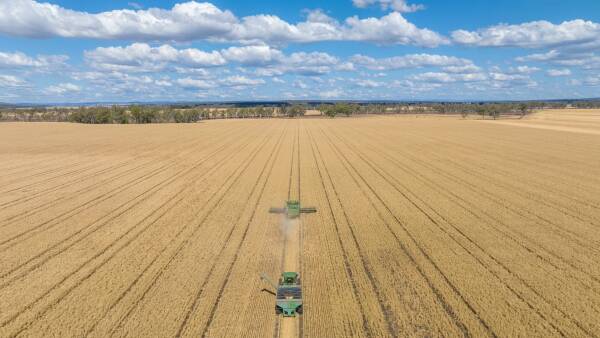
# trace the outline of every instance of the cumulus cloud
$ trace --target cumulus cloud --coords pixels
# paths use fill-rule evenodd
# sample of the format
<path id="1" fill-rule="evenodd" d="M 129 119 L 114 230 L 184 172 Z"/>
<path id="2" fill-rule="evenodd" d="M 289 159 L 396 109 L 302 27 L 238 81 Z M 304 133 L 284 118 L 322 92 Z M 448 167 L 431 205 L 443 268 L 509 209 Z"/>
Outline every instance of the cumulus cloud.
<path id="1" fill-rule="evenodd" d="M 267 83 L 262 79 L 252 79 L 244 76 L 238 75 L 234 75 L 218 80 L 211 80 L 191 78 L 189 77 L 176 80 L 176 84 L 183 88 L 188 89 L 200 89 L 202 90 L 213 89 L 221 87 L 245 87 L 261 85 Z"/>
<path id="2" fill-rule="evenodd" d="M 585 20 L 577 19 L 556 24 L 546 21 L 537 21 L 514 25 L 502 24 L 475 31 L 457 30 L 452 33 L 452 37 L 453 41 L 459 44 L 476 46 L 511 47 L 534 48 L 552 48 L 561 46 L 575 48 L 588 48 L 592 46 L 600 47 L 600 24 Z"/>
<path id="3" fill-rule="evenodd" d="M 94 14 L 67 9 L 54 4 L 42 3 L 32 0 L 0 1 L 0 33 L 12 36 L 36 38 L 48 38 L 52 37 L 155 41 L 199 41 L 197 40 L 239 42 L 249 44 L 265 43 L 274 44 L 282 44 L 294 42 L 340 41 L 363 41 L 390 44 L 409 44 L 428 47 L 433 47 L 449 42 L 444 37 L 430 30 L 420 28 L 409 22 L 398 12 L 393 12 L 380 18 L 366 18 L 350 17 L 341 23 L 319 11 L 310 12 L 306 21 L 294 24 L 289 23 L 274 15 L 263 14 L 238 18 L 231 11 L 221 9 L 210 3 L 201 3 L 194 1 L 176 4 L 170 9 L 153 8 L 144 10 L 121 9 Z"/>
<path id="4" fill-rule="evenodd" d="M 548 75 L 552 77 L 558 77 L 567 76 L 571 75 L 571 70 L 569 69 L 549 69 L 547 72 Z"/>
<path id="5" fill-rule="evenodd" d="M 490 78 L 495 81 L 517 81 L 528 80 L 529 78 L 528 76 L 516 74 L 510 74 L 498 72 L 491 72 L 490 74 Z"/>
<path id="6" fill-rule="evenodd" d="M 355 55 L 350 59 L 353 63 L 367 68 L 373 70 L 392 70 L 408 68 L 435 67 L 449 66 L 466 67 L 474 67 L 471 61 L 466 59 L 443 55 L 421 54 L 411 54 L 409 55 L 376 59 L 368 56 L 360 55 Z"/>
<path id="7" fill-rule="evenodd" d="M 557 58 L 562 54 L 558 51 L 556 50 L 552 50 L 544 53 L 538 53 L 527 55 L 528 56 L 517 57 L 516 60 L 520 62 L 537 61 L 547 61 L 552 60 Z"/>
<path id="8" fill-rule="evenodd" d="M 293 74 L 307 76 L 320 76 L 335 71 L 350 71 L 354 70 L 354 65 L 349 62 L 343 62 L 338 58 L 323 52 L 299 52 L 286 55 L 279 51 L 271 49 L 269 53 L 260 53 L 265 57 L 261 58 L 251 57 L 252 62 L 248 63 L 248 59 L 252 53 L 247 54 L 243 58 L 237 60 L 256 67 L 254 74 L 261 76 L 277 76 L 285 74 Z"/>
<path id="9" fill-rule="evenodd" d="M 501 71 L 498 67 L 493 67 L 491 71 L 485 72 L 481 71 L 475 72 L 454 73 L 450 72 L 428 72 L 410 76 L 406 81 L 411 84 L 420 83 L 443 85 L 462 83 L 468 86 L 472 86 L 477 83 L 478 88 L 507 88 L 521 86 L 533 87 L 538 84 L 531 79 L 530 75 L 531 70 L 523 68 L 519 70 L 514 68 L 506 72 Z"/>
<path id="10" fill-rule="evenodd" d="M 261 85 L 267 83 L 262 79 L 252 79 L 244 76 L 236 75 L 228 77 L 221 81 L 221 85 L 236 87 L 254 86 Z"/>
<path id="11" fill-rule="evenodd" d="M 222 51 L 222 54 L 227 60 L 237 62 L 244 65 L 258 66 L 280 62 L 283 60 L 284 56 L 281 51 L 265 45 L 259 46 L 231 47 Z"/>
<path id="12" fill-rule="evenodd" d="M 468 65 L 458 66 L 447 66 L 442 68 L 443 71 L 449 73 L 460 73 L 464 74 L 473 73 L 477 73 L 481 72 L 481 68 L 480 67 L 473 64 L 466 64 Z"/>
<path id="13" fill-rule="evenodd" d="M 135 43 L 125 47 L 101 47 L 84 53 L 87 63 L 93 68 L 99 70 L 122 72 L 155 72 L 169 70 L 173 70 L 179 73 L 192 74 L 206 77 L 208 73 L 202 68 L 222 66 L 232 63 L 237 63 L 244 67 L 253 67 L 255 75 L 264 76 L 276 76 L 288 73 L 308 76 L 321 75 L 336 71 L 349 71 L 354 70 L 354 65 L 350 62 L 343 62 L 330 54 L 321 52 L 299 52 L 286 55 L 281 51 L 268 46 L 252 46 L 232 47 L 218 51 L 212 51 L 208 52 L 192 48 L 179 50 L 169 45 L 153 47 L 145 43 Z M 250 71 L 246 68 L 241 69 L 245 71 Z"/>
<path id="14" fill-rule="evenodd" d="M 409 4 L 404 0 L 353 0 L 354 6 L 360 8 L 366 8 L 366 7 L 378 4 L 383 10 L 391 9 L 395 11 L 408 13 L 415 12 L 419 10 L 424 10 L 425 6 L 418 4 Z"/>
<path id="15" fill-rule="evenodd" d="M 435 47 L 445 44 L 449 44 L 448 40 L 437 33 L 427 29 L 421 29 L 409 22 L 398 12 L 393 12 L 383 17 L 360 19 L 356 16 L 346 19 L 345 23 L 347 27 L 344 27 L 342 31 L 343 40 L 358 41 L 366 41 L 384 44 L 408 44 L 417 45 L 425 47 Z"/>
<path id="16" fill-rule="evenodd" d="M 425 92 L 429 92 L 433 90 L 438 89 L 444 85 L 440 83 L 435 83 L 416 81 L 408 80 L 395 80 L 391 83 L 393 87 L 401 88 L 406 91 L 412 94 L 416 94 Z"/>
<path id="17" fill-rule="evenodd" d="M 301 89 L 308 89 L 308 85 L 302 81 L 301 80 L 297 80 L 293 82 L 293 87 Z"/>
<path id="18" fill-rule="evenodd" d="M 209 89 L 217 87 L 218 85 L 214 82 L 201 79 L 193 79 L 188 77 L 188 78 L 177 79 L 176 83 L 182 87 L 184 88 L 193 89 Z"/>
<path id="19" fill-rule="evenodd" d="M 16 52 L 12 53 L 8 52 L 0 52 L 0 68 L 26 68 L 43 69 L 54 68 L 65 65 L 65 63 L 68 59 L 68 56 L 62 55 L 42 55 L 34 57 L 29 56 L 21 52 Z"/>
<path id="20" fill-rule="evenodd" d="M 548 63 L 561 66 L 572 67 L 579 67 L 587 70 L 600 68 L 600 56 L 593 52 L 568 52 L 553 50 L 545 53 L 536 53 L 516 58 L 517 61 L 522 62 L 534 61 Z"/>
<path id="21" fill-rule="evenodd" d="M 193 68 L 220 66 L 225 64 L 226 60 L 218 51 L 206 52 L 196 49 L 188 49 L 178 50 L 169 45 L 163 45 L 156 48 L 144 43 L 136 43 L 125 47 L 100 47 L 94 50 L 84 52 L 85 58 L 93 68 L 109 70 L 124 71 L 134 71 L 147 72 L 163 70 L 169 66 L 178 65 Z"/>
<path id="22" fill-rule="evenodd" d="M 509 70 L 510 73 L 527 74 L 531 74 L 540 71 L 540 69 L 541 68 L 528 66 L 524 65 L 526 66 L 511 67 Z"/>
<path id="23" fill-rule="evenodd" d="M 483 81 L 487 79 L 486 75 L 482 73 L 462 74 L 439 72 L 427 72 L 425 73 L 419 74 L 411 76 L 411 80 L 427 82 L 436 83 L 445 83 L 464 82 L 468 82 Z"/>
<path id="24" fill-rule="evenodd" d="M 359 87 L 364 88 L 376 88 L 380 87 L 384 85 L 382 82 L 375 81 L 367 79 L 363 79 L 365 80 L 360 80 L 354 81 L 354 84 Z"/>
<path id="25" fill-rule="evenodd" d="M 510 71 L 507 73 L 499 71 L 493 71 L 488 74 L 491 83 L 490 83 L 493 88 L 507 88 L 519 86 L 533 87 L 537 86 L 537 82 L 531 79 L 531 77 L 527 74 L 523 74 L 515 73 Z"/>
<path id="26" fill-rule="evenodd" d="M 11 75 L 4 75 L 0 74 L 0 87 L 9 88 L 16 88 L 25 86 L 27 83 L 23 80 L 15 76 Z"/>
<path id="27" fill-rule="evenodd" d="M 81 87 L 71 83 L 62 83 L 57 85 L 49 86 L 46 90 L 46 92 L 50 94 L 61 95 L 72 93 L 77 93 L 81 91 Z"/>

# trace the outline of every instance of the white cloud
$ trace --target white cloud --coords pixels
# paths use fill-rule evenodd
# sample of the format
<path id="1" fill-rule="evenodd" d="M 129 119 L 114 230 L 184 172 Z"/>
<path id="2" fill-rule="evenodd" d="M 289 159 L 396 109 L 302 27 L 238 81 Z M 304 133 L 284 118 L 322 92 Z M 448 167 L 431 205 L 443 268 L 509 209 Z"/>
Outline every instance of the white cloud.
<path id="1" fill-rule="evenodd" d="M 466 64 L 468 65 L 460 66 L 447 66 L 442 68 L 443 71 L 449 73 L 463 73 L 461 74 L 470 73 L 477 73 L 481 72 L 481 68 L 480 67 L 473 64 Z"/>
<path id="2" fill-rule="evenodd" d="M 144 43 L 135 43 L 125 47 L 100 47 L 93 50 L 84 52 L 86 61 L 94 68 L 106 70 L 150 72 L 163 70 L 170 66 L 180 65 L 189 68 L 196 68 L 218 66 L 223 65 L 227 62 L 218 51 L 206 52 L 196 49 L 188 49 L 178 50 L 168 45 L 163 45 L 156 48 Z"/>
<path id="3" fill-rule="evenodd" d="M 300 89 L 307 89 L 308 87 L 308 85 L 304 83 L 304 82 L 300 80 L 296 80 L 295 82 L 294 80 L 293 86 Z"/>
<path id="4" fill-rule="evenodd" d="M 544 53 L 538 53 L 527 55 L 528 56 L 517 57 L 516 60 L 520 62 L 537 61 L 546 61 L 554 59 L 560 55 L 560 54 L 561 53 L 556 50 L 551 50 L 551 51 Z"/>
<path id="5" fill-rule="evenodd" d="M 189 2 L 175 5 L 171 10 L 157 9 L 140 10 L 136 11 L 127 9 L 117 10 L 93 14 L 66 9 L 56 5 L 29 0 L 13 0 L 0 2 L 0 31 L 9 35 L 39 38 L 52 37 L 69 37 L 112 39 L 173 40 L 207 39 L 229 33 L 232 25 L 239 22 L 230 11 L 223 11 L 209 3 Z"/>
<path id="6" fill-rule="evenodd" d="M 409 22 L 398 12 L 393 12 L 381 18 L 372 18 L 360 19 L 356 16 L 345 19 L 346 27 L 342 30 L 344 39 L 342 40 L 375 42 L 382 44 L 393 44 L 416 45 L 426 47 L 436 47 L 443 44 L 449 44 L 448 40 L 437 33 L 427 29 L 421 29 Z"/>
<path id="7" fill-rule="evenodd" d="M 267 83 L 262 79 L 251 79 L 247 77 L 238 75 L 234 75 L 236 76 L 231 76 L 226 78 L 222 81 L 221 82 L 222 85 L 236 87 L 243 86 L 241 87 L 250 86 L 254 86 L 261 85 Z"/>
<path id="8" fill-rule="evenodd" d="M 166 87 L 172 87 L 173 85 L 174 84 L 170 81 L 163 79 L 159 80 L 154 81 L 154 82 L 157 86 Z"/>
<path id="9" fill-rule="evenodd" d="M 409 80 L 396 80 L 392 82 L 392 86 L 401 88 L 408 91 L 414 94 L 416 93 L 429 92 L 444 86 L 440 83 L 417 82 Z"/>
<path id="10" fill-rule="evenodd" d="M 282 52 L 276 49 L 274 49 L 268 46 L 264 45 L 260 46 L 231 47 L 222 51 L 222 55 L 228 60 L 237 62 L 246 65 L 256 66 L 281 62 L 284 56 Z"/>
<path id="11" fill-rule="evenodd" d="M 517 61 L 522 62 L 532 61 L 543 62 L 561 66 L 574 67 L 579 67 L 585 69 L 600 69 L 600 56 L 592 52 L 561 52 L 556 50 L 552 50 L 545 53 L 538 53 L 516 58 Z"/>
<path id="12" fill-rule="evenodd" d="M 531 74 L 540 71 L 540 68 L 536 67 L 532 67 L 528 66 L 524 66 L 512 67 L 508 70 L 512 73 L 525 74 Z"/>
<path id="13" fill-rule="evenodd" d="M 321 98 L 326 99 L 338 99 L 346 96 L 345 92 L 343 90 L 339 89 L 331 89 L 333 90 L 328 90 L 319 92 L 318 94 Z"/>
<path id="14" fill-rule="evenodd" d="M 177 84 L 184 88 L 193 89 L 209 89 L 217 87 L 217 85 L 213 82 L 200 79 L 184 78 L 182 79 L 177 79 Z"/>
<path id="15" fill-rule="evenodd" d="M 261 76 L 277 76 L 285 74 L 294 74 L 306 76 L 318 76 L 327 74 L 333 71 L 348 71 L 354 69 L 354 65 L 347 62 L 342 62 L 337 58 L 327 53 L 319 52 L 299 52 L 288 55 L 283 55 L 269 65 L 262 66 L 256 69 L 255 74 Z"/>
<path id="16" fill-rule="evenodd" d="M 456 73 L 446 72 L 429 72 L 413 75 L 407 80 L 409 84 L 414 85 L 414 82 L 419 82 L 433 84 L 446 84 L 463 83 L 467 86 L 471 86 L 475 84 L 481 88 L 507 88 L 521 86 L 533 87 L 538 84 L 530 78 L 529 73 L 533 71 L 527 68 L 517 69 L 513 69 L 507 73 L 502 71 L 497 67 L 493 67 L 491 72 Z"/>
<path id="17" fill-rule="evenodd" d="M 231 62 L 239 63 L 240 65 L 255 68 L 254 73 L 260 76 L 275 76 L 290 73 L 309 76 L 326 74 L 335 71 L 354 71 L 354 65 L 350 62 L 342 62 L 337 58 L 329 54 L 321 52 L 299 52 L 286 55 L 279 50 L 268 46 L 254 46 L 232 47 L 218 51 L 207 52 L 192 48 L 179 50 L 169 45 L 153 47 L 145 43 L 135 43 L 125 47 L 101 47 L 84 53 L 86 61 L 92 68 L 105 71 L 128 72 L 143 72 L 174 71 L 184 74 L 193 74 L 206 77 L 208 72 L 202 68 L 210 67 L 223 66 Z M 245 68 L 240 69 L 245 72 L 250 71 Z"/>
<path id="18" fill-rule="evenodd" d="M 472 61 L 451 56 L 426 54 L 411 54 L 409 55 L 377 59 L 362 55 L 356 55 L 351 58 L 351 61 L 355 64 L 365 67 L 372 70 L 391 70 L 407 68 L 433 67 L 452 66 L 468 66 L 473 67 Z"/>
<path id="19" fill-rule="evenodd" d="M 546 21 L 537 21 L 514 25 L 502 24 L 475 31 L 457 30 L 452 33 L 453 41 L 459 44 L 478 46 L 511 47 L 534 48 L 549 48 L 561 46 L 566 46 L 580 48 L 587 48 L 591 46 L 600 46 L 600 24 L 585 20 L 577 19 L 556 24 Z"/>
<path id="20" fill-rule="evenodd" d="M 558 77 L 567 76 L 571 75 L 571 70 L 569 69 L 549 69 L 547 72 L 548 75 L 554 77 Z"/>
<path id="21" fill-rule="evenodd" d="M 423 10 L 425 7 L 420 4 L 407 4 L 406 0 L 352 0 L 355 7 L 361 8 L 365 8 L 372 5 L 378 4 L 384 10 L 391 9 L 395 11 L 402 12 L 414 12 L 419 10 Z"/>
<path id="22" fill-rule="evenodd" d="M 61 83 L 61 84 L 50 86 L 46 89 L 46 93 L 57 95 L 61 95 L 73 93 L 77 93 L 81 91 L 81 87 L 71 83 Z"/>
<path id="23" fill-rule="evenodd" d="M 176 83 L 180 86 L 187 89 L 214 89 L 220 87 L 244 87 L 261 85 L 267 83 L 262 79 L 251 79 L 247 77 L 238 75 L 233 75 L 220 80 L 210 80 L 191 78 L 189 77 L 176 80 Z"/>
<path id="24" fill-rule="evenodd" d="M 411 78 L 412 80 L 419 81 L 435 83 L 445 83 L 464 82 L 468 82 L 483 81 L 487 79 L 486 75 L 482 73 L 464 74 L 449 73 L 439 72 L 428 72 L 420 74 L 414 75 Z"/>
<path id="25" fill-rule="evenodd" d="M 1 75 L 0 73 L 0 87 L 9 88 L 22 87 L 26 85 L 25 81 L 15 76 L 11 75 Z"/>
<path id="26" fill-rule="evenodd" d="M 196 41 L 201 40 L 239 42 L 249 44 L 263 43 L 280 44 L 295 42 L 339 41 L 363 41 L 390 44 L 410 44 L 428 47 L 434 47 L 449 41 L 431 30 L 419 28 L 409 22 L 399 12 L 393 12 L 380 18 L 367 18 L 349 17 L 342 23 L 320 12 L 312 12 L 307 16 L 307 21 L 291 24 L 274 15 L 263 14 L 238 18 L 230 11 L 221 9 L 210 3 L 200 3 L 193 1 L 176 4 L 170 9 L 153 8 L 144 10 L 121 9 L 94 14 L 66 9 L 57 5 L 29 0 L 0 1 L 0 33 L 11 36 L 38 38 L 58 37 L 148 41 Z"/>
<path id="27" fill-rule="evenodd" d="M 63 66 L 68 59 L 68 57 L 64 55 L 41 55 L 36 57 L 32 57 L 20 52 L 8 53 L 10 52 L 0 52 L 0 68 L 54 68 Z"/>
<path id="28" fill-rule="evenodd" d="M 359 87 L 364 88 L 376 88 L 380 87 L 384 85 L 382 82 L 375 81 L 367 79 L 363 80 L 360 80 L 354 81 L 354 84 Z"/>
<path id="29" fill-rule="evenodd" d="M 489 74 L 491 79 L 495 81 L 522 81 L 527 80 L 530 78 L 528 76 L 524 75 L 515 74 L 511 74 L 496 72 L 492 72 Z"/>
<path id="30" fill-rule="evenodd" d="M 508 88 L 520 86 L 533 87 L 537 86 L 536 82 L 532 80 L 528 74 L 521 74 L 512 72 L 506 73 L 499 71 L 491 71 L 488 75 L 491 82 L 491 87 L 496 88 Z"/>

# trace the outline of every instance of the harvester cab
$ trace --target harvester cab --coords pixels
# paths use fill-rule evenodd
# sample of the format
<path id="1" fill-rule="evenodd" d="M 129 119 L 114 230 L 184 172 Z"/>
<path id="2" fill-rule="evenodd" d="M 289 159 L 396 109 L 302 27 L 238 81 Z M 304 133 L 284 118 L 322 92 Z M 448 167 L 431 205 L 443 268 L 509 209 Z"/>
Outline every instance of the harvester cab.
<path id="1" fill-rule="evenodd" d="M 293 219 L 299 217 L 301 213 L 316 213 L 317 209 L 314 207 L 301 207 L 300 202 L 295 200 L 290 200 L 285 203 L 284 208 L 279 208 L 273 207 L 269 209 L 269 213 L 285 214 L 288 219 Z"/>
<path id="2" fill-rule="evenodd" d="M 282 314 L 285 317 L 294 317 L 298 314 L 301 315 L 303 311 L 302 303 L 302 296 L 301 283 L 299 275 L 297 272 L 282 272 L 278 285 L 275 285 L 266 275 L 262 274 L 261 278 L 273 286 L 276 290 L 276 298 L 275 313 L 278 315 Z"/>

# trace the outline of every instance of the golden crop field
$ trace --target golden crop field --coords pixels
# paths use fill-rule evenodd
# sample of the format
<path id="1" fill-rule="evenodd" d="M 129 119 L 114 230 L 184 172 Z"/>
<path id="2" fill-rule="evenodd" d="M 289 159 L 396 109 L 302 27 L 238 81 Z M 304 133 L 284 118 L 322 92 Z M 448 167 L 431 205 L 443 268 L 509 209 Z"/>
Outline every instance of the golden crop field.
<path id="1" fill-rule="evenodd" d="M 440 337 L 600 337 L 600 111 L 546 111 L 524 120 L 479 121 L 456 118 L 401 116 L 329 119 L 220 120 L 183 125 L 92 125 L 33 123 L 0 123 L 0 337 L 262 337 L 302 335 L 308 337 Z M 275 278 L 284 270 L 298 270 L 303 282 L 304 314 L 294 322 L 275 317 L 275 299 L 259 273 Z M 303 214 L 298 222 L 286 222 L 267 211 L 273 206 L 281 207 L 286 199 L 300 199 L 303 205 L 317 206 L 317 214 Z"/>

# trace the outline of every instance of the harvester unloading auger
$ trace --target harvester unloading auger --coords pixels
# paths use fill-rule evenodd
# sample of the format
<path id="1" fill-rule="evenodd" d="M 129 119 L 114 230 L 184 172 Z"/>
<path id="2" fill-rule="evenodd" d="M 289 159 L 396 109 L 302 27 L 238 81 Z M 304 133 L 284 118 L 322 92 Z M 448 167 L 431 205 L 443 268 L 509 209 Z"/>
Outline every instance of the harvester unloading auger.
<path id="1" fill-rule="evenodd" d="M 294 200 L 287 201 L 283 208 L 279 208 L 273 207 L 269 209 L 269 213 L 284 214 L 286 215 L 288 219 L 293 219 L 299 217 L 301 213 L 316 213 L 317 209 L 314 207 L 300 207 L 300 201 Z"/>
<path id="2" fill-rule="evenodd" d="M 275 313 L 278 315 L 282 314 L 285 317 L 295 317 L 298 313 L 300 316 L 303 312 L 303 307 L 301 283 L 299 275 L 297 272 L 282 272 L 278 285 L 272 282 L 265 274 L 261 274 L 261 278 L 270 284 L 276 291 L 276 298 Z"/>

